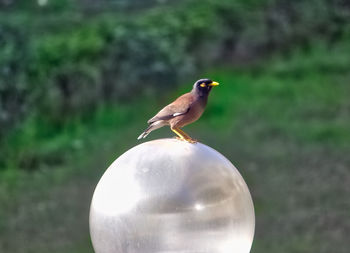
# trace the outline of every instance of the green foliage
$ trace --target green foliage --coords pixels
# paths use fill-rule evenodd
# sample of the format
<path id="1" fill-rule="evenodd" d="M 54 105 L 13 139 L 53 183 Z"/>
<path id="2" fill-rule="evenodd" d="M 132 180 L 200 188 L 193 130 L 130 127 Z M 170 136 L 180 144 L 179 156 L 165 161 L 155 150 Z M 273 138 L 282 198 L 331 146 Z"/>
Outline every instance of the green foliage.
<path id="1" fill-rule="evenodd" d="M 348 149 L 350 141 L 350 117 L 346 112 L 349 105 L 348 96 L 350 90 L 349 81 L 350 75 L 347 67 L 350 63 L 349 53 L 350 49 L 348 41 L 344 41 L 332 47 L 322 43 L 317 44 L 307 53 L 294 52 L 290 58 L 277 57 L 269 64 L 263 66 L 259 65 L 252 70 L 233 71 L 228 69 L 213 72 L 208 75 L 224 84 L 216 90 L 204 117 L 208 117 L 206 122 L 211 127 L 223 126 L 221 132 L 229 135 L 233 128 L 259 137 L 263 141 L 267 138 L 280 138 L 301 143 L 305 145 L 318 145 Z"/>
<path id="2" fill-rule="evenodd" d="M 57 141 L 57 147 L 45 148 L 41 151 L 40 135 L 45 136 L 46 130 L 58 135 L 74 121 L 79 122 L 104 104 L 120 104 L 145 94 L 153 96 L 162 94 L 189 77 L 193 78 L 199 70 L 218 64 L 235 62 L 243 65 L 259 59 L 270 52 L 282 51 L 287 57 L 295 46 L 305 52 L 312 52 L 310 45 L 320 38 L 330 47 L 339 40 L 347 40 L 349 11 L 337 1 L 303 1 L 287 2 L 282 0 L 272 1 L 234 1 L 226 0 L 222 1 L 206 0 L 202 1 L 188 0 L 175 5 L 163 5 L 140 12 L 111 14 L 107 12 L 91 16 L 78 8 L 70 7 L 65 0 L 61 3 L 63 7 L 54 7 L 49 11 L 34 10 L 30 7 L 23 5 L 0 17 L 0 135 L 2 139 L 0 145 L 0 167 L 36 167 L 42 157 L 65 156 L 58 151 L 60 146 L 65 147 L 69 139 Z M 277 74 L 299 75 L 304 71 L 312 71 L 316 68 L 338 71 L 346 70 L 347 53 L 330 61 L 326 59 L 308 58 L 287 66 L 281 64 L 274 68 Z M 319 128 L 320 138 L 326 130 Z M 23 165 L 22 160 L 34 161 Z M 38 154 L 31 154 L 35 148 Z M 7 164 L 10 159 L 14 164 Z"/>
<path id="3" fill-rule="evenodd" d="M 96 181 L 110 162 L 130 147 L 137 144 L 136 137 L 144 129 L 147 119 L 168 102 L 189 89 L 193 81 L 200 76 L 206 76 L 222 83 L 212 93 L 206 110 L 201 120 L 185 128 L 192 136 L 219 150 L 237 164 L 251 188 L 256 208 L 258 226 L 252 252 L 332 252 L 336 247 L 339 252 L 348 252 L 345 242 L 348 202 L 337 197 L 347 192 L 350 133 L 349 103 L 350 85 L 350 43 L 349 8 L 347 1 L 330 0 L 248 0 L 187 0 L 171 5 L 163 4 L 151 9 L 106 9 L 102 12 L 96 11 L 95 7 L 81 8 L 73 1 L 49 1 L 49 5 L 38 7 L 36 1 L 0 1 L 0 5 L 6 2 L 14 3 L 0 10 L 0 207 L 0 252 L 91 252 L 86 224 L 88 205 Z M 169 136 L 170 131 L 165 128 L 152 132 L 148 139 Z M 178 90 L 177 85 L 182 82 L 186 83 Z M 88 183 L 86 177 L 95 177 Z"/>
<path id="4" fill-rule="evenodd" d="M 331 48 L 327 43 L 319 43 L 306 53 L 298 49 L 288 56 L 277 56 L 253 67 L 221 67 L 200 74 L 221 82 L 211 93 L 206 110 L 201 119 L 184 129 L 194 137 L 225 154 L 239 168 L 250 188 L 256 209 L 257 227 L 252 252 L 283 252 L 308 251 L 319 252 L 323 249 L 331 250 L 336 243 L 339 252 L 347 252 L 347 245 L 342 241 L 346 233 L 335 242 L 330 240 L 319 243 L 336 231 L 344 231 L 347 227 L 340 222 L 347 217 L 348 201 L 334 196 L 346 192 L 349 159 L 347 155 L 350 148 L 350 121 L 349 110 L 350 76 L 347 67 L 349 63 L 349 45 L 348 40 L 334 44 Z M 43 117 L 28 118 L 16 132 L 9 136 L 8 151 L 0 154 L 8 154 L 7 164 L 23 170 L 9 169 L 0 174 L 0 216 L 4 217 L 0 222 L 0 248 L 13 252 L 21 252 L 24 248 L 33 252 L 91 252 L 87 229 L 88 206 L 94 186 L 106 167 L 118 156 L 129 148 L 139 143 L 136 138 L 146 125 L 146 120 L 170 100 L 190 89 L 192 80 L 171 94 L 164 103 L 150 97 L 139 96 L 138 100 L 131 103 L 114 103 L 99 107 L 94 111 L 78 117 L 73 117 L 60 127 Z M 169 137 L 173 134 L 169 129 L 164 128 L 153 132 L 148 138 Z M 324 220 L 323 209 L 334 216 L 335 226 L 328 229 L 329 224 Z M 19 247 L 17 237 L 29 238 Z M 58 241 L 58 235 L 63 235 L 64 240 Z M 16 222 L 19 212 L 22 222 Z M 45 234 L 46 240 L 41 240 L 41 234 Z M 64 209 L 71 210 L 68 216 Z M 330 67 L 337 63 L 337 69 Z M 266 230 L 267 224 L 271 229 Z"/>

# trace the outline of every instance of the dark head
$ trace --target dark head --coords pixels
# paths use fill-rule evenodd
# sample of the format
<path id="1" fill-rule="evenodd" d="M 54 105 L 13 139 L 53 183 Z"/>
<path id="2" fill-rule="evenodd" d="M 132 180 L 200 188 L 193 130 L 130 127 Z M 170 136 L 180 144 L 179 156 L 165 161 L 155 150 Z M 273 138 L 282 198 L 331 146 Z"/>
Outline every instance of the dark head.
<path id="1" fill-rule="evenodd" d="M 196 81 L 193 87 L 192 93 L 193 92 L 197 94 L 201 97 L 205 96 L 206 97 L 208 96 L 213 86 L 217 86 L 220 84 L 216 82 L 209 79 L 199 79 L 201 80 Z"/>

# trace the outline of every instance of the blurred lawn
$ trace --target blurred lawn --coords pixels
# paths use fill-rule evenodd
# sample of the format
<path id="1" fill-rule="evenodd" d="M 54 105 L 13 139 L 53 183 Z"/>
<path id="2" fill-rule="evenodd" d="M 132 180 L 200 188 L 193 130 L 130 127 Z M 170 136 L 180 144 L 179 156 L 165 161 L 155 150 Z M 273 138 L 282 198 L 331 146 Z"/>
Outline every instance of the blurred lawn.
<path id="1" fill-rule="evenodd" d="M 222 84 L 213 90 L 205 113 L 199 121 L 185 128 L 191 136 L 223 153 L 235 164 L 245 178 L 253 196 L 256 210 L 256 233 L 252 252 L 291 252 L 348 253 L 347 237 L 350 232 L 349 194 L 350 170 L 350 102 L 349 98 L 350 90 L 350 47 L 346 40 L 331 47 L 317 43 L 309 52 L 294 51 L 289 57 L 278 56 L 249 68 L 218 67 L 204 72 L 200 77 L 208 77 Z M 38 171 L 28 171 L 6 170 L 0 178 L 0 252 L 18 253 L 23 252 L 92 252 L 89 239 L 88 224 L 89 205 L 93 190 L 104 170 L 114 159 L 131 147 L 139 143 L 136 138 L 146 126 L 146 121 L 163 106 L 191 87 L 192 80 L 177 91 L 157 99 L 145 96 L 136 102 L 101 107 L 97 112 L 76 121 L 72 120 L 63 130 L 45 128 L 45 123 L 27 120 L 20 134 L 28 136 L 17 138 L 21 141 L 25 140 L 27 149 L 22 160 L 40 164 Z M 54 161 L 54 171 L 50 163 L 50 158 L 46 161 L 34 161 L 30 154 L 50 152 L 54 150 L 58 157 L 63 157 L 61 162 Z M 174 135 L 166 127 L 151 133 L 148 140 Z M 36 124 L 41 124 L 44 132 L 36 133 Z M 16 142 L 16 134 L 11 141 Z"/>

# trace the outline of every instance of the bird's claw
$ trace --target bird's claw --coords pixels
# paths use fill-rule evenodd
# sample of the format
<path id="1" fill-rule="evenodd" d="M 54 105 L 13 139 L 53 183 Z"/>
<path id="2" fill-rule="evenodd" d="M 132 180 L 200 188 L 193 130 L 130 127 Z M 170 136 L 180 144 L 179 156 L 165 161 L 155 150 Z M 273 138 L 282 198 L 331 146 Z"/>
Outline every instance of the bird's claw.
<path id="1" fill-rule="evenodd" d="M 192 144 L 194 144 L 198 142 L 197 140 L 190 138 L 181 138 L 176 136 L 175 138 L 181 141 L 186 141 Z"/>
<path id="2" fill-rule="evenodd" d="M 198 141 L 194 139 L 187 139 L 186 141 L 193 144 L 196 144 Z"/>

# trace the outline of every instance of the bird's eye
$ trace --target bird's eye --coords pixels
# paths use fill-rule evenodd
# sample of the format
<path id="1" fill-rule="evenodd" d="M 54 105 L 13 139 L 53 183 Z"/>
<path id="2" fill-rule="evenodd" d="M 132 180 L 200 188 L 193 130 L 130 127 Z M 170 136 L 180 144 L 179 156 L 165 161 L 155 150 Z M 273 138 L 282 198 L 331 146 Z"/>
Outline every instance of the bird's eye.
<path id="1" fill-rule="evenodd" d="M 199 85 L 202 87 L 206 87 L 206 85 L 207 84 L 203 83 Z"/>

